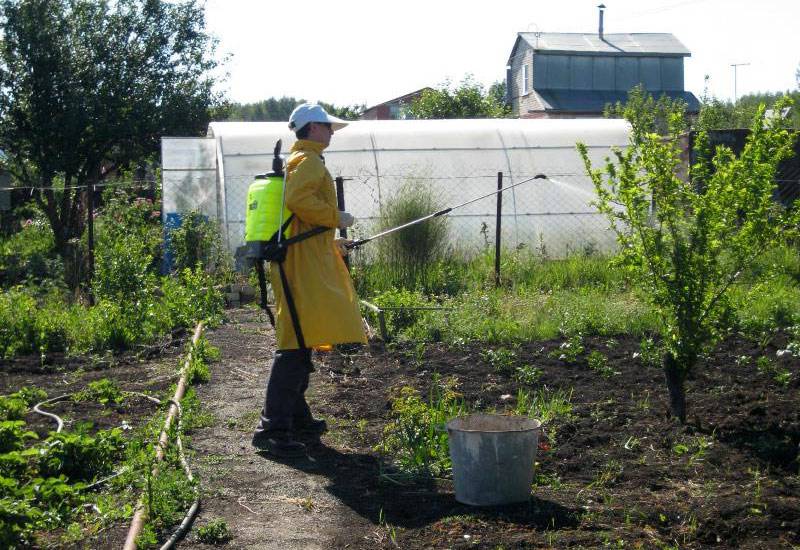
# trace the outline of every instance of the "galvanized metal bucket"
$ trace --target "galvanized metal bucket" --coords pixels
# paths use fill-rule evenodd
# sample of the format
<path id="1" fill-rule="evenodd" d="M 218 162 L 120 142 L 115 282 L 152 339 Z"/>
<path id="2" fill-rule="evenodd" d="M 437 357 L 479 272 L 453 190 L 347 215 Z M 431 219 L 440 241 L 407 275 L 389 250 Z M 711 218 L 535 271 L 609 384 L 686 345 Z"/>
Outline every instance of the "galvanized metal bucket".
<path id="1" fill-rule="evenodd" d="M 449 420 L 447 427 L 455 488 L 455 497 L 458 502 L 475 506 L 492 506 L 527 501 L 530 496 L 534 463 L 541 425 L 540 421 L 526 417 L 485 414 L 476 414 Z"/>

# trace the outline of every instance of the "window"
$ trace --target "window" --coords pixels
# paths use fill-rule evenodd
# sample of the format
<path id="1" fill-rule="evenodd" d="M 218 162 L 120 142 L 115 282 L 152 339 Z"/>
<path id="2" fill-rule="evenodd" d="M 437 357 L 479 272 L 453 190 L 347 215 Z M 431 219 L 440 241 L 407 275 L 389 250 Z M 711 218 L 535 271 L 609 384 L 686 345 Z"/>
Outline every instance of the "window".
<path id="1" fill-rule="evenodd" d="M 522 78 L 521 95 L 526 95 L 529 91 L 528 87 L 529 77 L 529 68 L 527 64 L 523 63 L 522 68 Z"/>

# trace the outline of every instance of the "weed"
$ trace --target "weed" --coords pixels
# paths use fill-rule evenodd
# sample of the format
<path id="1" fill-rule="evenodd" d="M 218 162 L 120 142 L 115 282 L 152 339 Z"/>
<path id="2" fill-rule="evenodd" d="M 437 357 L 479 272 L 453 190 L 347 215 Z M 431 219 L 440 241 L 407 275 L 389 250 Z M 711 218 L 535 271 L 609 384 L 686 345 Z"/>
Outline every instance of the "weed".
<path id="1" fill-rule="evenodd" d="M 572 391 L 566 392 L 562 390 L 558 390 L 552 391 L 545 388 L 541 388 L 531 393 L 522 389 L 518 390 L 514 412 L 515 414 L 527 416 L 538 419 L 544 424 L 550 424 L 554 418 L 570 418 L 572 411 L 572 407 L 571 403 L 572 395 Z M 552 443 L 554 436 L 552 429 L 548 432 Z"/>
<path id="2" fill-rule="evenodd" d="M 542 369 L 527 364 L 517 368 L 514 376 L 518 383 L 531 386 L 537 382 L 543 373 Z"/>
<path id="3" fill-rule="evenodd" d="M 514 364 L 516 360 L 516 354 L 513 350 L 502 347 L 495 350 L 493 349 L 489 349 L 481 352 L 481 358 L 485 361 L 499 374 L 505 374 L 509 375 L 515 373 L 515 368 Z"/>
<path id="4" fill-rule="evenodd" d="M 587 363 L 590 369 L 596 372 L 605 378 L 609 378 L 615 375 L 618 375 L 622 373 L 616 371 L 608 365 L 608 359 L 606 355 L 597 350 L 594 350 L 587 355 Z"/>
<path id="5" fill-rule="evenodd" d="M 116 404 L 120 404 L 124 399 L 123 394 L 118 385 L 106 377 L 96 381 L 90 382 L 86 388 L 73 394 L 73 399 L 75 402 L 88 401 L 95 401 L 103 405 Z"/>
<path id="6" fill-rule="evenodd" d="M 759 373 L 772 378 L 775 382 L 784 387 L 787 387 L 792 378 L 793 374 L 790 370 L 778 367 L 773 360 L 766 356 L 760 356 L 756 361 L 756 367 Z"/>
<path id="7" fill-rule="evenodd" d="M 639 358 L 643 365 L 649 367 L 658 368 L 661 364 L 661 360 L 662 352 L 660 348 L 650 336 L 640 341 L 639 352 L 634 354 L 634 358 Z"/>
<path id="8" fill-rule="evenodd" d="M 451 467 L 447 432 L 443 429 L 445 423 L 450 419 L 466 412 L 466 406 L 461 397 L 455 390 L 452 382 L 441 382 L 438 376 L 434 376 L 428 402 L 423 401 L 418 391 L 409 387 L 403 387 L 391 401 L 391 419 L 384 429 L 382 441 L 376 448 L 386 456 L 390 456 L 402 473 L 414 476 L 438 476 L 448 473 Z"/>
<path id="9" fill-rule="evenodd" d="M 197 533 L 199 541 L 208 544 L 222 544 L 232 539 L 230 531 L 226 522 L 224 519 L 214 519 L 204 525 L 199 527 Z"/>
<path id="10" fill-rule="evenodd" d="M 767 509 L 767 505 L 763 500 L 763 491 L 762 482 L 766 477 L 757 466 L 747 470 L 753 479 L 752 484 L 752 493 L 750 511 L 752 514 L 759 515 L 763 515 Z"/>
<path id="11" fill-rule="evenodd" d="M 397 542 L 397 535 L 396 528 L 387 522 L 383 508 L 381 507 L 379 511 L 378 523 L 386 532 L 393 546 L 398 547 Z"/>
<path id="12" fill-rule="evenodd" d="M 560 345 L 558 349 L 551 351 L 549 355 L 552 358 L 556 358 L 569 364 L 576 363 L 585 350 L 582 337 L 580 333 L 571 336 L 564 342 Z"/>
<path id="13" fill-rule="evenodd" d="M 587 489 L 605 489 L 615 482 L 622 473 L 624 469 L 622 464 L 615 460 L 611 460 L 604 465 L 595 478 L 587 487 Z"/>
<path id="14" fill-rule="evenodd" d="M 646 412 L 650 410 L 651 405 L 650 400 L 650 394 L 649 390 L 645 390 L 644 394 L 636 402 L 636 407 L 641 410 Z M 633 394 L 631 397 L 633 398 Z"/>

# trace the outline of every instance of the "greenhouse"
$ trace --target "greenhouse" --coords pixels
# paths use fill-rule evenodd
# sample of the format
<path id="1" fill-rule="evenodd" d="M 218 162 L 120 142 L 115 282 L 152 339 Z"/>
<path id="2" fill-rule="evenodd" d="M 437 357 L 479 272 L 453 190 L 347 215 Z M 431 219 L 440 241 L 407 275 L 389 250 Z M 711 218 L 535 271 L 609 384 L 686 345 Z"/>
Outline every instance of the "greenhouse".
<path id="1" fill-rule="evenodd" d="M 406 184 L 420 184 L 429 189 L 439 209 L 449 207 L 496 190 L 500 172 L 503 187 L 530 180 L 502 193 L 502 245 L 506 248 L 532 247 L 556 258 L 577 250 L 608 250 L 615 241 L 607 229 L 607 220 L 590 205 L 595 193 L 574 144 L 584 142 L 595 165 L 611 153 L 611 148 L 627 146 L 629 127 L 625 121 L 606 119 L 529 120 L 510 119 L 477 119 L 465 120 L 357 121 L 336 134 L 325 154 L 326 165 L 334 178 L 344 178 L 345 208 L 356 216 L 357 223 L 350 237 L 366 237 L 378 227 L 382 210 Z M 296 139 L 284 122 L 213 122 L 205 138 L 164 137 L 162 143 L 163 191 L 163 214 L 165 226 L 179 225 L 182 214 L 196 209 L 212 219 L 219 220 L 227 247 L 233 253 L 243 244 L 246 192 L 256 175 L 269 171 L 276 140 L 282 140 L 284 157 Z M 468 253 L 494 242 L 497 201 L 493 195 L 448 214 L 451 247 Z M 548 179 L 530 179 L 541 173 Z"/>

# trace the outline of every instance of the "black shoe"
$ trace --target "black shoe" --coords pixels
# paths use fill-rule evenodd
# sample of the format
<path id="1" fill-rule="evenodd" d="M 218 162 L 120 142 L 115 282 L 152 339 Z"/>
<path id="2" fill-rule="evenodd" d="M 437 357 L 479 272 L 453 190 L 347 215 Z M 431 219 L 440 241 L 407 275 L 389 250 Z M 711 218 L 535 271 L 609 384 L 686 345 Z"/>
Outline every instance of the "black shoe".
<path id="1" fill-rule="evenodd" d="M 306 446 L 302 443 L 291 439 L 288 433 L 264 432 L 258 432 L 253 436 L 252 445 L 260 450 L 266 451 L 275 456 L 287 458 L 305 456 L 306 452 Z"/>
<path id="2" fill-rule="evenodd" d="M 295 419 L 293 424 L 296 431 L 312 434 L 320 434 L 324 433 L 328 430 L 326 421 L 321 419 L 307 418 L 309 419 Z"/>

